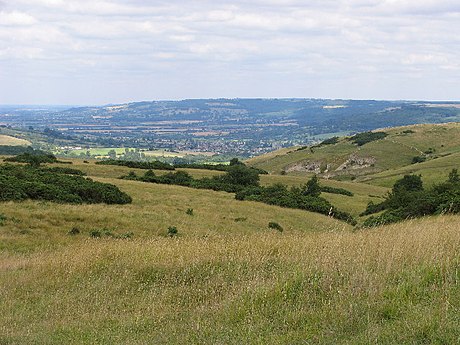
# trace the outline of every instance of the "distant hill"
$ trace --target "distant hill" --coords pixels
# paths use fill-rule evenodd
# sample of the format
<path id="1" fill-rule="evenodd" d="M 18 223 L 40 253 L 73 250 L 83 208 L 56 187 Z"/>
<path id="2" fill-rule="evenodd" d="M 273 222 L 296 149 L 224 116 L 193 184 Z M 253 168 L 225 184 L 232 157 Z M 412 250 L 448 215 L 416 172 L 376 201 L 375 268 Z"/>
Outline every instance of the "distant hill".
<path id="1" fill-rule="evenodd" d="M 427 123 L 440 123 L 460 121 L 460 102 L 436 102 L 310 99 L 193 99 L 177 101 L 151 101 L 87 107 L 27 109 L 23 108 L 0 108 L 0 118 L 3 123 L 16 127 L 33 128 L 41 132 L 48 128 L 47 136 L 56 140 L 70 139 L 91 141 L 105 147 L 121 147 L 162 148 L 186 151 L 217 152 L 223 154 L 231 154 L 246 157 L 255 156 L 278 148 L 315 143 L 330 137 L 347 135 L 379 128 Z"/>
<path id="2" fill-rule="evenodd" d="M 295 147 L 272 152 L 268 154 L 253 158 L 247 161 L 249 165 L 264 169 L 275 174 L 302 175 L 317 174 L 325 178 L 342 179 L 353 179 L 389 187 L 400 174 L 422 172 L 434 181 L 442 173 L 444 177 L 446 169 L 458 167 L 460 163 L 460 123 L 435 124 L 428 124 L 382 129 L 374 131 L 374 133 L 385 133 L 384 137 L 368 142 L 360 146 L 354 142 L 352 137 L 341 137 L 329 143 L 305 147 Z"/>

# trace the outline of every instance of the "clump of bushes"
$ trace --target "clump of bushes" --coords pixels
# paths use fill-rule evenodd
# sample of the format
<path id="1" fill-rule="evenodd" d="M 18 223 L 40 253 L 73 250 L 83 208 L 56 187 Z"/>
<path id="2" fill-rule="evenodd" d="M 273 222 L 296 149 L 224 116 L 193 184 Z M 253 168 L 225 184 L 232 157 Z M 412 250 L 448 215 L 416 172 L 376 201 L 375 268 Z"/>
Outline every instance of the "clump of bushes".
<path id="1" fill-rule="evenodd" d="M 416 156 L 412 158 L 411 164 L 415 164 L 425 162 L 427 158 L 425 157 L 427 156 Z"/>
<path id="2" fill-rule="evenodd" d="M 209 189 L 217 191 L 236 192 L 248 186 L 259 184 L 259 176 L 257 170 L 248 167 L 242 164 L 236 164 L 229 167 L 226 174 L 221 176 L 215 176 L 210 178 L 194 179 L 189 173 L 182 171 L 171 172 L 163 175 L 156 175 L 153 170 L 149 170 L 142 176 L 137 176 L 134 172 L 130 172 L 127 176 L 121 176 L 122 179 L 136 180 L 146 182 L 164 184 L 169 184 L 185 186 L 200 189 Z"/>
<path id="3" fill-rule="evenodd" d="M 110 165 L 125 166 L 131 168 L 145 169 L 166 170 L 172 170 L 176 169 L 171 165 L 157 160 L 152 162 L 138 161 L 121 160 L 111 159 L 99 161 L 95 164 L 102 165 Z"/>
<path id="4" fill-rule="evenodd" d="M 270 222 L 269 221 L 268 226 L 270 229 L 274 229 L 280 232 L 284 232 L 282 231 L 284 230 L 282 226 L 276 222 Z"/>
<path id="5" fill-rule="evenodd" d="M 70 235 L 76 235 L 80 234 L 80 230 L 79 228 L 74 226 L 68 233 Z"/>
<path id="6" fill-rule="evenodd" d="M 320 186 L 321 192 L 322 192 L 334 194 L 338 194 L 352 197 L 353 195 L 354 197 L 354 193 L 352 193 L 352 192 L 342 188 L 338 188 L 327 186 Z"/>
<path id="7" fill-rule="evenodd" d="M 168 227 L 167 234 L 169 237 L 173 237 L 177 235 L 178 235 L 178 231 L 177 227 L 173 226 L 169 226 L 171 227 Z"/>
<path id="8" fill-rule="evenodd" d="M 77 204 L 86 203 L 126 204 L 132 202 L 132 198 L 127 194 L 119 190 L 115 185 L 93 181 L 93 180 L 79 176 L 69 175 L 58 173 L 32 166 L 7 165 L 0 165 L 0 201 L 19 201 L 28 199 L 53 201 L 63 203 L 73 203 Z"/>
<path id="9" fill-rule="evenodd" d="M 294 187 L 289 190 L 286 186 L 279 184 L 267 187 L 260 186 L 259 181 L 259 176 L 256 170 L 249 168 L 242 163 L 230 166 L 225 175 L 215 176 L 211 178 L 195 179 L 187 172 L 179 171 L 158 176 L 151 170 L 144 173 L 144 176 L 138 176 L 133 172 L 120 178 L 155 183 L 172 184 L 201 189 L 208 189 L 236 193 L 234 197 L 238 200 L 251 200 L 284 207 L 302 209 L 327 215 L 354 225 L 356 224 L 356 220 L 349 214 L 338 210 L 326 200 L 320 196 L 323 189 L 336 193 L 347 195 L 353 195 L 352 193 L 343 189 L 323 187 L 319 185 L 317 175 L 313 176 L 302 188 Z"/>
<path id="10" fill-rule="evenodd" d="M 90 231 L 89 235 L 93 238 L 99 238 L 104 237 L 102 236 L 109 237 L 115 239 L 130 239 L 134 236 L 134 232 L 129 232 L 122 234 L 116 234 L 106 228 L 102 228 L 104 229 L 94 229 Z"/>
<path id="11" fill-rule="evenodd" d="M 379 204 L 369 204 L 363 215 L 372 214 L 383 211 L 382 215 L 372 216 L 364 222 L 364 226 L 374 226 L 397 222 L 405 219 L 421 217 L 428 215 L 450 213 L 460 213 L 460 179 L 457 169 L 453 169 L 450 173 L 447 181 L 439 184 L 428 190 L 423 187 L 422 179 L 420 175 L 406 175 L 395 183 L 392 190 L 384 201 Z"/>
<path id="12" fill-rule="evenodd" d="M 366 132 L 362 133 L 359 133 L 349 138 L 348 140 L 351 141 L 359 146 L 361 146 L 373 141 L 379 140 L 385 138 L 388 134 L 384 132 Z"/>
<path id="13" fill-rule="evenodd" d="M 27 163 L 33 166 L 38 166 L 43 163 L 53 163 L 72 164 L 72 162 L 66 162 L 60 161 L 52 154 L 43 153 L 39 151 L 40 153 L 35 152 L 25 152 L 16 156 L 7 158 L 3 161 L 8 162 Z"/>
<path id="14" fill-rule="evenodd" d="M 173 165 L 159 161 L 145 162 L 147 161 L 132 161 L 126 160 L 108 159 L 96 162 L 96 164 L 103 165 L 113 165 L 124 166 L 132 168 L 155 170 L 174 170 L 178 168 L 197 169 L 209 170 L 218 171 L 228 171 L 232 166 L 239 165 L 246 165 L 240 161 L 236 158 L 232 158 L 229 165 L 225 164 L 211 164 L 189 163 L 178 163 Z M 262 169 L 250 167 L 249 169 L 255 170 L 259 174 L 268 174 L 268 172 Z"/>
<path id="15" fill-rule="evenodd" d="M 51 167 L 49 168 L 42 168 L 42 170 L 47 171 L 53 173 L 66 174 L 73 175 L 86 176 L 86 172 L 85 174 L 83 171 L 76 169 L 64 167 Z"/>
<path id="16" fill-rule="evenodd" d="M 280 184 L 265 187 L 259 186 L 250 186 L 236 193 L 235 198 L 239 200 L 259 201 L 267 204 L 290 208 L 295 208 L 323 214 L 344 221 L 356 226 L 356 221 L 351 215 L 336 208 L 324 198 L 320 197 L 321 188 L 315 175 L 304 187 L 293 187 L 289 190 L 287 186 Z"/>
<path id="17" fill-rule="evenodd" d="M 193 216 L 194 212 L 195 211 L 191 208 L 189 208 L 186 210 L 186 214 L 192 216 Z"/>
<path id="18" fill-rule="evenodd" d="M 102 237 L 102 232 L 100 230 L 96 229 L 92 230 L 91 230 L 89 234 L 90 236 L 90 237 L 94 238 L 98 238 Z"/>

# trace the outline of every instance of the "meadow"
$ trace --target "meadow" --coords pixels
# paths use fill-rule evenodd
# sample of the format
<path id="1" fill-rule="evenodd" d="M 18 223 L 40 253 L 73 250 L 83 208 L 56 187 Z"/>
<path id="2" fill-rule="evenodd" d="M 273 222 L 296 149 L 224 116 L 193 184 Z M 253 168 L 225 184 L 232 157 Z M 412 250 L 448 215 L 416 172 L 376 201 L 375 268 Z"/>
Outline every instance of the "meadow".
<path id="1" fill-rule="evenodd" d="M 0 265 L 0 343 L 9 344 L 181 344 L 332 344 L 455 344 L 460 340 L 458 302 L 460 297 L 459 274 L 460 216 L 445 216 L 408 222 L 383 228 L 355 232 L 322 216 L 314 222 L 310 215 L 288 214 L 282 219 L 277 208 L 269 207 L 255 219 L 249 218 L 248 207 L 237 209 L 218 208 L 221 215 L 211 215 L 212 209 L 207 209 L 208 217 L 193 215 L 193 222 L 177 220 L 180 236 L 167 238 L 160 226 L 146 226 L 139 232 L 140 219 L 155 219 L 154 224 L 163 224 L 161 217 L 148 217 L 148 212 L 137 215 L 137 221 L 118 208 L 117 227 L 128 226 L 135 231 L 134 239 L 92 238 L 84 231 L 78 235 L 67 235 L 68 226 L 77 222 L 82 228 L 113 224 L 108 215 L 97 209 L 63 210 L 68 223 L 57 224 L 57 212 L 36 203 L 24 203 L 37 226 L 28 233 L 15 230 L 7 221 L 11 247 L 2 249 Z M 150 212 L 166 217 L 187 215 L 167 205 L 149 205 Z M 261 219 L 277 219 L 287 229 L 282 233 L 268 229 Z M 248 216 L 246 221 L 234 222 L 237 216 Z M 21 217 L 21 211 L 17 210 L 8 216 Z M 21 250 L 32 243 L 27 252 Z"/>

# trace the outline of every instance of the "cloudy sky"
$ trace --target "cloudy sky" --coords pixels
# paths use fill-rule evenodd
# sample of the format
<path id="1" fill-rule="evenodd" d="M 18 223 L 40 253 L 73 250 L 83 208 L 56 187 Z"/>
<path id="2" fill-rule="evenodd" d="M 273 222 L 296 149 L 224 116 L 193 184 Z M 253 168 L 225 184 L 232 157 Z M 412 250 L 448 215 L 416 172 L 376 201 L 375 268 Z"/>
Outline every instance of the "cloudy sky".
<path id="1" fill-rule="evenodd" d="M 460 0 L 258 0 L 246 1 L 200 0 L 179 1 L 115 0 L 0 0 L 0 104 L 101 104 L 144 100 L 234 97 L 291 97 L 381 99 L 460 100 Z"/>

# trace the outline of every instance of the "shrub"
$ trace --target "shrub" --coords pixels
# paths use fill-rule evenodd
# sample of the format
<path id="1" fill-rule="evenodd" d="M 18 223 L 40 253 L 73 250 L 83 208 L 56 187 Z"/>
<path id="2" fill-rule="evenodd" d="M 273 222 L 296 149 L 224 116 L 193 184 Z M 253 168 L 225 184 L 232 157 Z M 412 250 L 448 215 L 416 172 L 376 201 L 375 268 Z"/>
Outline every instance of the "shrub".
<path id="1" fill-rule="evenodd" d="M 391 223 L 410 218 L 414 218 L 432 214 L 455 213 L 460 213 L 460 183 L 455 176 L 456 173 L 454 169 L 449 175 L 449 179 L 446 182 L 436 185 L 431 190 L 424 190 L 420 176 L 414 175 L 406 175 L 395 183 L 391 193 L 387 197 L 385 201 L 377 205 L 369 204 L 366 210 L 363 214 L 369 214 L 381 211 L 385 212 L 377 217 L 371 217 L 364 222 L 364 226 L 373 226 Z"/>
<path id="2" fill-rule="evenodd" d="M 178 229 L 174 226 L 170 226 L 169 228 L 168 226 L 168 230 L 167 233 L 169 237 L 173 237 L 177 235 L 178 233 Z"/>
<path id="3" fill-rule="evenodd" d="M 0 201 L 18 201 L 27 199 L 51 201 L 65 203 L 93 203 L 124 204 L 132 202 L 131 197 L 113 185 L 94 181 L 90 179 L 81 176 L 67 175 L 31 166 L 7 165 L 0 166 Z"/>
<path id="4" fill-rule="evenodd" d="M 186 211 L 186 214 L 192 216 L 193 216 L 194 213 L 192 208 L 188 208 Z"/>
<path id="5" fill-rule="evenodd" d="M 351 196 L 351 198 L 354 194 L 352 192 L 342 188 L 337 188 L 326 186 L 321 186 L 320 188 L 321 192 L 329 193 L 334 194 L 338 194 L 342 195 Z"/>
<path id="6" fill-rule="evenodd" d="M 108 159 L 106 160 L 99 161 L 95 164 L 102 165 L 110 165 L 125 166 L 131 168 L 145 169 L 168 170 L 175 170 L 175 168 L 170 164 L 159 161 L 148 162 L 140 161 L 119 160 L 113 159 Z"/>
<path id="7" fill-rule="evenodd" d="M 238 217 L 233 220 L 236 222 L 243 222 L 247 220 L 247 217 Z"/>
<path id="8" fill-rule="evenodd" d="M 318 146 L 332 145 L 338 143 L 339 137 L 335 136 L 330 138 L 329 138 L 322 141 Z"/>
<path id="9" fill-rule="evenodd" d="M 96 229 L 91 231 L 90 232 L 90 237 L 94 238 L 98 238 L 102 237 L 102 232 L 100 230 Z"/>
<path id="10" fill-rule="evenodd" d="M 306 195 L 308 195 L 316 197 L 320 195 L 321 193 L 321 188 L 319 185 L 318 179 L 316 175 L 314 175 L 307 183 L 304 188 L 303 190 L 303 194 Z"/>
<path id="11" fill-rule="evenodd" d="M 280 232 L 283 232 L 284 228 L 283 230 L 282 226 L 275 222 L 269 222 L 268 227 L 272 229 L 274 229 Z"/>
<path id="12" fill-rule="evenodd" d="M 72 227 L 72 229 L 67 233 L 70 235 L 75 235 L 80 234 L 80 229 L 77 227 Z"/>
<path id="13" fill-rule="evenodd" d="M 2 214 L 0 214 L 0 226 L 4 225 L 4 224 L 7 219 L 7 217 Z"/>
<path id="14" fill-rule="evenodd" d="M 77 169 L 75 169 L 64 167 L 52 167 L 50 168 L 42 168 L 43 171 L 47 171 L 52 173 L 65 174 L 75 175 L 84 176 L 87 174 L 82 171 Z"/>
<path id="15" fill-rule="evenodd" d="M 412 158 L 411 164 L 421 163 L 426 161 L 426 156 L 416 156 Z"/>
<path id="16" fill-rule="evenodd" d="M 348 139 L 359 146 L 361 146 L 367 143 L 385 138 L 388 134 L 384 132 L 365 132 L 363 133 L 359 133 L 353 136 Z"/>

